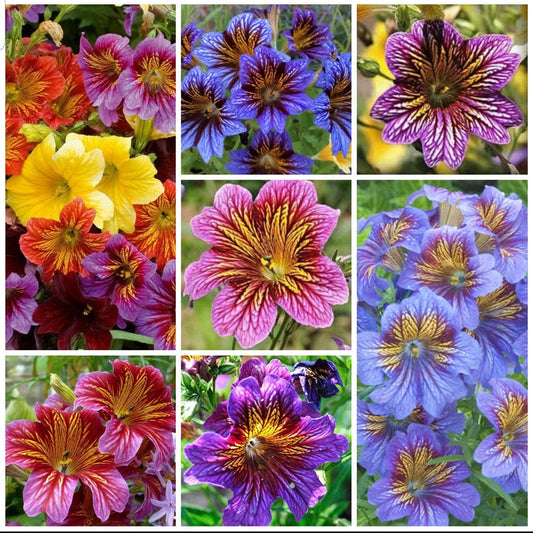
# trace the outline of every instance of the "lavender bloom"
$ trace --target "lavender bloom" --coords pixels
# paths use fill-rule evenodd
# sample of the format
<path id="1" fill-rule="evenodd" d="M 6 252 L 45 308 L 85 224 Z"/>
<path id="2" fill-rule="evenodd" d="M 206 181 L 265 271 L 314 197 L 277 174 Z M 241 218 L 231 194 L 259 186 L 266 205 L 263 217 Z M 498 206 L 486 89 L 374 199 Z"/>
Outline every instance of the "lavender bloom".
<path id="1" fill-rule="evenodd" d="M 226 165 L 227 170 L 235 174 L 310 174 L 310 168 L 315 162 L 311 159 L 303 155 L 297 154 L 292 150 L 292 142 L 289 135 L 285 130 L 281 133 L 271 131 L 266 134 L 259 130 L 253 137 L 249 148 L 233 150 L 229 152 L 231 160 Z"/>
<path id="2" fill-rule="evenodd" d="M 381 522 L 399 519 L 408 516 L 408 526 L 447 526 L 449 522 L 448 513 L 465 522 L 473 521 L 475 508 L 480 502 L 479 492 L 471 485 L 462 481 L 472 474 L 464 461 L 440 462 L 430 465 L 428 461 L 447 455 L 460 454 L 460 446 L 444 446 L 427 426 L 411 423 L 406 433 L 397 432 L 389 443 L 384 461 L 387 474 L 372 485 L 368 491 L 368 502 L 378 506 L 376 513 Z"/>
<path id="3" fill-rule="evenodd" d="M 209 70 L 218 78 L 223 86 L 232 89 L 239 86 L 240 59 L 243 54 L 253 55 L 257 46 L 270 46 L 272 38 L 272 30 L 268 20 L 257 18 L 252 13 L 245 13 L 236 16 L 229 21 L 227 28 L 223 33 L 215 32 L 206 33 L 201 36 L 201 46 L 194 51 L 196 58 L 207 65 Z"/>
<path id="4" fill-rule="evenodd" d="M 124 30 L 127 35 L 131 37 L 132 26 L 137 16 L 142 10 L 141 5 L 130 5 L 123 7 L 124 15 Z"/>
<path id="5" fill-rule="evenodd" d="M 15 330 L 25 335 L 29 332 L 32 325 L 36 325 L 32 318 L 33 313 L 39 304 L 34 298 L 39 288 L 39 284 L 37 278 L 32 274 L 26 274 L 23 278 L 13 271 L 6 279 L 6 321 L 5 325 L 6 329 L 6 334 L 5 338 L 6 342 L 10 340 Z"/>
<path id="6" fill-rule="evenodd" d="M 333 34 L 329 32 L 329 25 L 317 25 L 317 16 L 315 12 L 311 10 L 302 10 L 295 7 L 292 25 L 292 29 L 283 31 L 282 35 L 286 37 L 288 41 L 288 49 L 299 54 L 301 57 L 312 59 L 326 59 L 330 57 L 331 53 L 331 49 L 327 46 L 333 38 Z"/>
<path id="7" fill-rule="evenodd" d="M 253 55 L 242 55 L 240 61 L 240 74 L 241 88 L 232 92 L 231 103 L 239 119 L 257 119 L 260 129 L 265 133 L 273 129 L 281 134 L 285 128 L 286 119 L 289 115 L 298 114 L 309 108 L 312 102 L 310 98 L 304 92 L 314 77 L 314 73 L 307 70 L 308 60 L 300 60 L 284 61 L 279 52 L 264 46 L 257 46 Z"/>
<path id="8" fill-rule="evenodd" d="M 442 160 L 452 169 L 457 169 L 464 160 L 469 134 L 473 134 L 490 143 L 505 144 L 511 142 L 507 128 L 520 125 L 524 120 L 519 109 L 512 101 L 500 95 L 500 90 L 508 83 L 519 66 L 521 56 L 509 52 L 512 44 L 511 38 L 505 35 L 485 35 L 465 40 L 450 23 L 440 20 L 423 20 L 413 23 L 411 33 L 397 32 L 390 36 L 386 44 L 386 59 L 388 67 L 395 77 L 394 85 L 378 98 L 370 112 L 372 118 L 386 122 L 382 135 L 384 141 L 396 144 L 410 144 L 420 139 L 426 165 L 432 168 Z"/>
<path id="9" fill-rule="evenodd" d="M 317 411 L 320 409 L 321 399 L 333 396 L 339 392 L 337 385 L 344 386 L 343 382 L 335 365 L 333 362 L 320 358 L 314 361 L 300 361 L 296 363 L 291 373 L 291 378 L 297 392 L 304 395 L 307 401 L 314 406 Z"/>
<path id="10" fill-rule="evenodd" d="M 234 493 L 223 513 L 223 525 L 228 526 L 268 526 L 271 521 L 271 504 L 279 497 L 286 501 L 297 522 L 310 508 L 317 504 L 326 491 L 326 487 L 321 484 L 314 470 L 327 461 L 338 462 L 349 446 L 348 438 L 334 433 L 335 421 L 330 415 L 313 418 L 302 415 L 303 404 L 290 381 L 269 373 L 260 384 L 256 378 L 251 376 L 240 380 L 238 385 L 231 390 L 227 405 L 228 417 L 231 423 L 231 429 L 227 438 L 217 433 L 205 432 L 194 443 L 185 445 L 184 454 L 194 465 L 183 474 L 185 482 L 192 485 L 206 483 L 231 489 Z"/>
<path id="11" fill-rule="evenodd" d="M 399 303 L 390 304 L 385 310 L 381 323 L 381 333 L 368 331 L 358 334 L 358 371 L 361 381 L 367 385 L 381 385 L 370 394 L 372 401 L 388 406 L 394 416 L 400 419 L 407 417 L 418 404 L 434 417 L 438 417 L 449 402 L 465 397 L 467 392 L 462 377 L 470 374 L 479 366 L 481 354 L 479 346 L 471 336 L 461 331 L 455 313 L 447 302 L 426 288 L 422 288 L 419 292 Z"/>
<path id="12" fill-rule="evenodd" d="M 236 114 L 228 104 L 224 90 L 217 75 L 212 72 L 202 73 L 202 67 L 198 66 L 191 69 L 182 83 L 182 151 L 192 147 L 196 146 L 203 160 L 208 163 L 212 155 L 222 157 L 224 150 L 224 137 L 246 132 L 246 128 L 237 118 Z"/>
<path id="13" fill-rule="evenodd" d="M 149 518 L 150 523 L 160 520 L 164 517 L 162 525 L 169 526 L 173 526 L 175 521 L 176 511 L 176 499 L 173 485 L 171 481 L 167 479 L 165 490 L 165 498 L 162 500 L 151 499 L 151 503 L 160 509 Z"/>
<path id="14" fill-rule="evenodd" d="M 491 392 L 482 392 L 478 394 L 477 403 L 480 410 L 487 418 L 495 428 L 496 432 L 488 436 L 479 444 L 474 453 L 474 459 L 482 465 L 482 474 L 496 480 L 508 492 L 515 492 L 519 487 L 516 483 L 516 475 L 521 487 L 527 491 L 528 475 L 527 463 L 528 459 L 527 446 L 528 413 L 527 404 L 527 389 L 517 381 L 507 378 L 490 380 Z"/>

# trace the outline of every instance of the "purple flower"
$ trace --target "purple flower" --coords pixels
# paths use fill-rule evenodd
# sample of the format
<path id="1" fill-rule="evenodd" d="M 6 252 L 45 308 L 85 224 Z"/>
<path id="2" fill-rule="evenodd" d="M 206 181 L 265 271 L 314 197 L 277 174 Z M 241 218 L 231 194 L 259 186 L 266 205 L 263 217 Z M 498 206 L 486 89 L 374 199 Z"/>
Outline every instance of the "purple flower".
<path id="1" fill-rule="evenodd" d="M 194 442 L 185 446 L 184 451 L 185 457 L 194 464 L 184 474 L 185 483 L 193 485 L 205 482 L 230 489 L 234 492 L 223 514 L 223 525 L 228 526 L 268 526 L 272 520 L 270 506 L 278 497 L 286 501 L 296 521 L 300 521 L 309 508 L 317 504 L 326 492 L 326 488 L 320 482 L 314 469 L 329 461 L 337 462 L 348 449 L 349 443 L 346 437 L 334 433 L 335 421 L 330 415 L 313 418 L 301 415 L 303 403 L 290 382 L 274 374 L 268 374 L 261 383 L 253 376 L 242 379 L 229 395 L 227 409 L 231 427 L 229 435 L 224 437 L 217 433 L 206 432 Z"/>
<path id="2" fill-rule="evenodd" d="M 196 58 L 207 65 L 210 72 L 214 73 L 224 87 L 232 89 L 239 86 L 240 59 L 243 54 L 253 55 L 256 47 L 261 45 L 270 46 L 272 38 L 272 30 L 268 20 L 257 18 L 249 12 L 233 17 L 229 22 L 227 28 L 223 33 L 215 32 L 204 33 L 201 37 L 201 45 L 195 52 Z"/>
<path id="3" fill-rule="evenodd" d="M 134 52 L 131 65 L 124 72 L 120 82 L 124 95 L 124 115 L 137 115 L 143 120 L 154 119 L 154 127 L 164 133 L 172 133 L 176 127 L 176 116 L 175 112 L 176 100 L 176 54 L 175 45 L 164 38 L 163 34 L 158 34 L 155 38 L 147 37 L 138 44 Z"/>
<path id="4" fill-rule="evenodd" d="M 6 334 L 5 339 L 7 343 L 10 340 L 15 330 L 25 335 L 30 332 L 31 326 L 38 324 L 31 318 L 38 304 L 34 297 L 38 293 L 39 285 L 37 278 L 32 274 L 26 274 L 23 278 L 13 271 L 6 279 L 6 307 L 5 311 L 6 317 Z"/>
<path id="5" fill-rule="evenodd" d="M 114 34 L 99 35 L 93 48 L 83 34 L 80 41 L 80 52 L 78 58 L 78 62 L 82 70 L 85 87 L 88 96 L 93 104 L 98 107 L 98 112 L 103 123 L 107 126 L 118 120 L 117 110 L 125 95 L 122 82 L 126 71 L 132 62 L 133 53 L 129 45 L 129 38 Z"/>
<path id="6" fill-rule="evenodd" d="M 480 410 L 488 419 L 496 431 L 485 438 L 474 451 L 474 459 L 482 465 L 482 474 L 497 481 L 508 492 L 514 492 L 521 487 L 527 492 L 528 480 L 528 469 L 527 434 L 528 428 L 527 389 L 517 381 L 506 378 L 490 380 L 491 392 L 479 392 L 477 399 L 477 404 Z M 521 484 L 516 485 L 516 476 Z"/>
<path id="7" fill-rule="evenodd" d="M 460 208 L 465 218 L 465 223 L 480 235 L 476 239 L 480 253 L 484 252 L 493 254 L 495 259 L 495 269 L 499 271 L 509 283 L 516 283 L 525 277 L 527 273 L 527 209 L 514 193 L 507 198 L 503 192 L 491 186 L 486 186 L 480 198 L 476 196 L 468 198 L 461 202 Z"/>
<path id="8" fill-rule="evenodd" d="M 103 252 L 91 253 L 82 260 L 82 265 L 91 275 L 81 279 L 82 288 L 86 296 L 95 297 L 109 297 L 112 303 L 117 306 L 120 316 L 125 320 L 134 321 L 149 296 L 147 282 L 155 273 L 157 267 L 121 234 L 113 234 L 107 243 Z"/>
<path id="9" fill-rule="evenodd" d="M 429 225 L 426 213 L 418 208 L 408 207 L 395 212 L 383 213 L 369 218 L 360 231 L 370 223 L 374 224 L 366 241 L 358 250 L 358 297 L 369 305 L 376 305 L 383 299 L 377 290 L 384 291 L 389 287 L 389 283 L 378 275 L 378 268 L 383 268 L 388 271 L 398 274 L 403 270 L 406 256 L 406 250 L 421 251 L 420 242 Z"/>
<path id="10" fill-rule="evenodd" d="M 516 356 L 524 358 L 522 366 L 522 371 L 527 377 L 528 373 L 527 366 L 528 358 L 528 334 L 527 329 L 519 336 L 513 344 L 513 349 Z"/>
<path id="11" fill-rule="evenodd" d="M 320 410 L 321 399 L 333 396 L 339 392 L 337 385 L 344 386 L 338 371 L 334 363 L 324 359 L 320 358 L 313 361 L 300 361 L 295 364 L 291 373 L 291 378 L 297 392 L 304 395 L 307 401 L 314 406 L 316 410 Z"/>
<path id="12" fill-rule="evenodd" d="M 184 28 L 181 34 L 181 64 L 182 68 L 186 68 L 186 66 L 194 66 L 198 65 L 198 61 L 192 56 L 192 50 L 199 36 L 202 34 L 203 30 L 193 23 Z"/>
<path id="13" fill-rule="evenodd" d="M 457 413 L 455 403 L 447 405 L 439 418 L 433 417 L 418 405 L 406 418 L 398 419 L 392 415 L 389 409 L 385 406 L 377 404 L 366 403 L 359 400 L 357 410 L 357 443 L 363 447 L 359 459 L 359 464 L 364 467 L 369 475 L 379 474 L 386 475 L 384 463 L 387 451 L 387 446 L 396 433 L 400 431 L 405 433 L 410 424 L 420 424 L 430 427 L 435 433 L 441 443 L 445 444 L 449 442 L 448 432 L 462 433 L 466 419 L 464 413 Z"/>
<path id="14" fill-rule="evenodd" d="M 170 350 L 175 349 L 176 345 L 176 260 L 169 260 L 165 266 L 161 276 L 157 272 L 148 280 L 147 285 L 150 296 L 141 309 L 135 321 L 136 332 L 154 338 L 154 350 Z"/>
<path id="15" fill-rule="evenodd" d="M 155 522 L 164 518 L 162 525 L 168 526 L 172 526 L 175 524 L 176 508 L 176 499 L 173 485 L 171 481 L 167 479 L 165 489 L 165 496 L 163 500 L 157 500 L 153 498 L 151 500 L 152 504 L 159 508 L 149 519 L 149 523 Z"/>
<path id="16" fill-rule="evenodd" d="M 419 292 L 400 302 L 391 304 L 384 311 L 381 322 L 381 333 L 366 331 L 358 334 L 358 375 L 365 385 L 381 385 L 369 395 L 374 402 L 387 405 L 396 418 L 405 418 L 419 405 L 434 417 L 438 417 L 449 402 L 465 397 L 467 392 L 462 377 L 470 374 L 479 366 L 481 354 L 479 346 L 473 338 L 460 330 L 456 315 L 447 301 L 423 287 Z"/>
<path id="17" fill-rule="evenodd" d="M 411 33 L 397 32 L 391 35 L 387 41 L 385 50 L 387 65 L 395 78 L 394 85 L 377 99 L 370 112 L 372 118 L 386 122 L 382 135 L 384 141 L 408 145 L 420 139 L 426 165 L 432 167 L 442 160 L 455 171 L 465 158 L 466 147 L 471 133 L 490 143 L 505 144 L 511 142 L 507 128 L 520 125 L 523 120 L 520 110 L 513 102 L 500 94 L 500 90 L 509 82 L 520 62 L 519 54 L 509 53 L 512 43 L 511 38 L 505 35 L 485 35 L 465 40 L 450 23 L 440 20 L 424 20 L 414 22 Z"/>
<path id="18" fill-rule="evenodd" d="M 124 30 L 127 35 L 131 37 L 132 24 L 135 20 L 137 16 L 142 10 L 141 5 L 131 5 L 123 7 L 124 15 Z"/>
<path id="19" fill-rule="evenodd" d="M 34 23 L 38 22 L 40 14 L 44 13 L 46 5 L 29 5 L 9 6 L 9 5 L 5 7 L 6 11 L 6 32 L 10 32 L 12 27 L 13 21 L 12 11 L 15 10 L 19 11 L 24 18 L 28 21 Z"/>
<path id="20" fill-rule="evenodd" d="M 404 269 L 398 281 L 398 285 L 406 289 L 417 290 L 423 287 L 427 287 L 447 300 L 459 317 L 461 327 L 475 329 L 479 323 L 479 313 L 476 298 L 486 295 L 500 287 L 503 280 L 501 274 L 494 269 L 494 258 L 488 254 L 479 254 L 475 242 L 475 233 L 470 227 L 458 228 L 451 226 L 427 230 L 421 244 L 421 253 L 413 252 L 408 253 Z"/>
<path id="21" fill-rule="evenodd" d="M 331 50 L 328 45 L 334 37 L 332 33 L 330 33 L 328 25 L 317 25 L 317 14 L 311 10 L 302 10 L 295 7 L 292 25 L 292 29 L 283 31 L 282 35 L 286 37 L 288 41 L 288 50 L 298 53 L 301 57 L 312 59 L 325 59 L 329 58 L 331 54 Z"/>
<path id="22" fill-rule="evenodd" d="M 285 130 L 281 133 L 271 131 L 266 134 L 259 130 L 253 137 L 249 148 L 233 150 L 229 152 L 231 160 L 226 165 L 226 169 L 234 174 L 310 174 L 310 167 L 314 164 L 313 160 L 303 155 L 297 154 L 293 151 L 291 138 Z"/>
<path id="23" fill-rule="evenodd" d="M 332 145 L 332 154 L 342 153 L 347 158 L 351 143 L 351 54 L 342 54 L 337 60 L 323 59 L 323 69 L 316 82 L 315 86 L 323 89 L 323 93 L 314 99 L 311 108 L 315 114 L 314 121 L 315 125 L 330 132 Z"/>
<path id="24" fill-rule="evenodd" d="M 182 151 L 195 146 L 198 150 L 203 160 L 208 163 L 212 155 L 223 157 L 225 137 L 238 134 L 246 131 L 246 127 L 238 120 L 235 112 L 228 104 L 224 90 L 217 75 L 211 72 L 203 73 L 202 67 L 198 66 L 191 69 L 182 82 L 182 99 L 181 103 L 182 121 Z"/>
<path id="25" fill-rule="evenodd" d="M 448 513 L 465 522 L 471 522 L 475 515 L 473 508 L 480 504 L 479 492 L 471 485 L 462 481 L 472 474 L 464 461 L 427 463 L 433 459 L 448 455 L 454 455 L 460 452 L 460 446 L 446 446 L 439 442 L 436 436 L 428 427 L 417 424 L 410 424 L 406 433 L 397 432 L 389 443 L 385 457 L 386 476 L 375 482 L 368 490 L 368 502 L 377 506 L 376 515 L 382 522 L 399 519 L 408 516 L 408 526 L 447 526 L 449 522 Z"/>
<path id="26" fill-rule="evenodd" d="M 298 114 L 309 108 L 312 102 L 304 91 L 314 78 L 314 73 L 307 70 L 308 60 L 299 60 L 285 61 L 278 51 L 259 45 L 255 50 L 255 55 L 242 55 L 240 62 L 240 74 L 241 88 L 233 91 L 230 101 L 239 119 L 257 119 L 260 129 L 265 133 L 269 132 L 272 128 L 279 133 L 284 132 L 286 119 L 289 115 Z"/>

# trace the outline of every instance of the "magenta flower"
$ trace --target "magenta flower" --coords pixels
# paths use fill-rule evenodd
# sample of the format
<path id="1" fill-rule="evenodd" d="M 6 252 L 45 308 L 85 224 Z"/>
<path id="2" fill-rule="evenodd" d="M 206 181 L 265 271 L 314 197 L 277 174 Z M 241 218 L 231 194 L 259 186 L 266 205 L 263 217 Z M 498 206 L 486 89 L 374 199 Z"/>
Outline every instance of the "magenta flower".
<path id="1" fill-rule="evenodd" d="M 387 143 L 410 144 L 420 139 L 426 165 L 433 168 L 441 160 L 454 170 L 458 168 L 465 156 L 469 134 L 473 134 L 490 143 L 505 144 L 511 142 L 507 128 L 520 125 L 524 120 L 519 109 L 512 101 L 500 95 L 500 90 L 509 82 L 521 62 L 519 55 L 509 52 L 512 42 L 510 37 L 503 35 L 485 35 L 465 40 L 450 23 L 440 20 L 423 20 L 414 23 L 411 33 L 397 32 L 390 36 L 386 44 L 386 59 L 388 67 L 395 77 L 394 85 L 378 98 L 370 112 L 372 118 L 386 122 L 382 135 Z"/>
<path id="2" fill-rule="evenodd" d="M 157 273 L 147 281 L 147 285 L 150 296 L 142 308 L 137 317 L 135 322 L 136 332 L 150 337 L 154 338 L 154 350 L 171 350 L 176 348 L 176 260 L 169 260 L 165 266 L 161 276 Z"/>
<path id="3" fill-rule="evenodd" d="M 122 81 L 126 70 L 132 63 L 133 53 L 129 45 L 129 38 L 114 34 L 99 35 L 93 48 L 83 34 L 80 41 L 80 52 L 78 58 L 78 62 L 82 70 L 85 87 L 88 96 L 93 104 L 98 107 L 99 116 L 105 125 L 109 126 L 118 120 L 117 110 L 125 95 Z"/>
<path id="4" fill-rule="evenodd" d="M 104 251 L 90 254 L 82 260 L 83 267 L 92 275 L 81 279 L 82 288 L 86 296 L 95 297 L 109 297 L 112 303 L 117 306 L 119 313 L 124 320 L 134 321 L 149 295 L 149 290 L 146 283 L 156 272 L 156 265 L 140 252 L 121 234 L 113 234 L 107 243 Z"/>
<path id="5" fill-rule="evenodd" d="M 156 451 L 154 462 L 157 468 L 175 452 L 172 434 L 175 430 L 175 413 L 172 403 L 170 387 L 164 385 L 163 376 L 157 368 L 151 366 L 141 367 L 117 359 L 111 362 L 114 374 L 106 372 L 92 372 L 80 375 L 75 388 L 76 400 L 73 407 L 82 407 L 86 410 L 98 411 L 102 410 L 109 419 L 99 440 L 98 447 L 101 453 L 114 453 L 116 465 L 125 465 L 134 459 L 145 437 L 149 439 L 154 446 Z"/>
<path id="6" fill-rule="evenodd" d="M 124 115 L 137 115 L 144 120 L 154 119 L 154 127 L 164 133 L 172 133 L 176 127 L 176 54 L 175 45 L 164 38 L 161 33 L 155 38 L 147 37 L 138 44 L 133 55 L 132 63 L 121 78 L 121 85 L 124 92 Z"/>
<path id="7" fill-rule="evenodd" d="M 238 385 L 231 390 L 227 405 L 228 417 L 231 424 L 230 434 L 225 437 L 217 433 L 205 432 L 194 442 L 185 446 L 184 454 L 194 465 L 184 473 L 184 481 L 191 485 L 206 483 L 231 489 L 234 493 L 223 513 L 223 525 L 228 526 L 265 526 L 271 523 L 271 504 L 279 497 L 287 502 L 290 510 L 298 522 L 311 506 L 316 505 L 326 492 L 326 488 L 320 482 L 314 469 L 329 461 L 337 462 L 348 449 L 349 443 L 345 436 L 334 433 L 335 421 L 331 415 L 313 418 L 301 415 L 303 403 L 290 382 L 274 374 L 268 374 L 261 383 L 252 376 L 240 380 Z"/>
<path id="8" fill-rule="evenodd" d="M 202 254 L 201 258 L 187 267 L 184 276 L 184 295 L 190 295 L 191 301 L 198 299 L 217 287 L 222 286 L 213 303 L 212 314 L 214 330 L 221 336 L 234 335 L 243 348 L 249 348 L 264 340 L 274 327 L 278 305 L 297 322 L 314 327 L 329 327 L 334 320 L 332 305 L 347 303 L 349 294 L 347 282 L 339 266 L 322 254 L 323 248 L 334 229 L 340 212 L 317 202 L 317 194 L 312 182 L 302 181 L 275 180 L 263 185 L 254 202 L 249 191 L 237 185 L 225 184 L 216 193 L 213 206 L 204 208 L 201 214 L 192 219 L 191 226 L 195 235 L 209 244 L 211 248 Z"/>
<path id="9" fill-rule="evenodd" d="M 120 512 L 124 510 L 129 498 L 129 490 L 125 481 L 116 468 L 112 453 L 99 452 L 98 441 L 104 431 L 104 427 L 97 412 L 87 410 L 70 412 L 51 408 L 37 404 L 35 410 L 38 421 L 20 420 L 9 423 L 6 428 L 6 465 L 14 464 L 22 468 L 32 469 L 23 491 L 24 511 L 30 517 L 44 512 L 56 523 L 62 523 L 67 516 L 79 481 L 90 489 L 93 497 L 94 513 L 103 521 L 107 520 L 112 510 Z"/>
<path id="10" fill-rule="evenodd" d="M 9 341 L 15 331 L 25 334 L 29 333 L 32 325 L 36 325 L 32 318 L 33 313 L 37 307 L 37 302 L 34 298 L 39 288 L 39 284 L 37 278 L 32 274 L 26 274 L 23 278 L 13 271 L 6 279 L 6 334 L 5 341 Z"/>

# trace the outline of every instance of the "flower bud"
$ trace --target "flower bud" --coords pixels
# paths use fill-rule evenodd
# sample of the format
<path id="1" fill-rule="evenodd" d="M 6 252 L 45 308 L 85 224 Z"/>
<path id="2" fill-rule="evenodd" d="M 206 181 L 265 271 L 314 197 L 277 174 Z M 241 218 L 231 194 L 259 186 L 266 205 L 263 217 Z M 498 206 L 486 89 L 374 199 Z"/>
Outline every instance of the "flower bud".
<path id="1" fill-rule="evenodd" d="M 58 47 L 61 46 L 61 41 L 63 38 L 63 31 L 61 26 L 57 23 L 50 20 L 47 20 L 42 22 L 39 26 L 38 31 L 44 34 L 48 33 L 54 42 Z"/>
<path id="2" fill-rule="evenodd" d="M 357 68 L 362 75 L 369 78 L 374 77 L 380 73 L 380 69 L 379 65 L 376 60 L 366 58 L 362 58 L 357 60 Z"/>
<path id="3" fill-rule="evenodd" d="M 50 385 L 59 396 L 63 400 L 70 405 L 73 405 L 76 399 L 76 396 L 71 388 L 65 383 L 61 379 L 57 374 L 50 374 Z"/>

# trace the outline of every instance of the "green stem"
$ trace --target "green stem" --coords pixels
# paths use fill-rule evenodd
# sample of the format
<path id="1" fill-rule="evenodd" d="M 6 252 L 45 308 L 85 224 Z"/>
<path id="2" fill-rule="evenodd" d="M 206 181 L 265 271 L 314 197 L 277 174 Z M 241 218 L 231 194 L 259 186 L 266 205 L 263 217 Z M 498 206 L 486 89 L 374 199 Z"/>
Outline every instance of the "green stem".
<path id="1" fill-rule="evenodd" d="M 294 327 L 297 323 L 294 319 L 291 319 L 291 323 L 289 325 L 285 330 L 280 349 L 284 349 L 287 342 L 291 334 L 297 329 L 298 325 Z"/>
<path id="2" fill-rule="evenodd" d="M 362 121 L 358 118 L 357 119 L 357 124 L 363 127 L 366 127 L 371 129 L 375 129 L 381 132 L 382 130 L 383 129 L 379 127 L 374 125 L 368 124 Z"/>
<path id="3" fill-rule="evenodd" d="M 288 324 L 288 323 L 291 319 L 289 315 L 285 313 L 285 315 L 279 329 L 274 338 L 269 348 L 270 350 L 274 349 L 275 346 L 280 338 L 282 334 L 285 330 Z"/>

